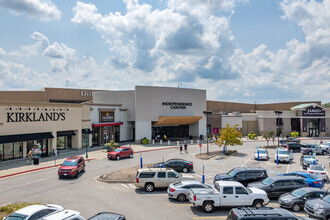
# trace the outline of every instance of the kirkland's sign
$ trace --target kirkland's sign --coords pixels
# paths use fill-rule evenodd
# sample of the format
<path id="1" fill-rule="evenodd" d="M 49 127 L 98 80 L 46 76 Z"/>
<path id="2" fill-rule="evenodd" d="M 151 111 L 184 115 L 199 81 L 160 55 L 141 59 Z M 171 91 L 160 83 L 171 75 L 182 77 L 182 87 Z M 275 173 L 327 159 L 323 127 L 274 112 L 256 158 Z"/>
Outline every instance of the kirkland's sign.
<path id="1" fill-rule="evenodd" d="M 162 102 L 162 105 L 165 106 L 170 106 L 170 109 L 186 109 L 188 105 L 189 106 L 192 106 L 192 103 L 190 102 Z"/>
<path id="2" fill-rule="evenodd" d="M 60 113 L 55 112 L 43 113 L 30 113 L 32 112 L 26 113 L 19 112 L 16 112 L 12 113 L 6 113 L 7 115 L 7 122 L 29 122 L 56 121 L 64 121 L 65 119 L 65 113 L 63 112 L 58 112 Z"/>
<path id="3" fill-rule="evenodd" d="M 303 111 L 302 110 L 302 115 L 305 116 L 325 116 L 325 110 L 317 106 L 314 107 L 312 106 L 307 108 Z"/>

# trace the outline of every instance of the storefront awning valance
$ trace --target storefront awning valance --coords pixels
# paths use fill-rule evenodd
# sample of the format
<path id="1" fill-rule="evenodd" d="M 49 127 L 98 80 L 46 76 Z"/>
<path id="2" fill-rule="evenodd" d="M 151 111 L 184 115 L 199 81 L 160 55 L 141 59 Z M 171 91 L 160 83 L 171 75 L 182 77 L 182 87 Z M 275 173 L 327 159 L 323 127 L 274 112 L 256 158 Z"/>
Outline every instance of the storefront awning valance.
<path id="1" fill-rule="evenodd" d="M 82 134 L 92 134 L 93 133 L 89 128 L 86 128 L 82 129 Z"/>
<path id="2" fill-rule="evenodd" d="M 153 122 L 153 125 L 185 125 L 194 123 L 200 120 L 204 116 L 159 116 L 159 120 L 157 122 Z"/>
<path id="3" fill-rule="evenodd" d="M 57 137 L 68 136 L 73 136 L 76 134 L 71 130 L 67 131 L 61 131 L 57 132 Z"/>
<path id="4" fill-rule="evenodd" d="M 92 127 L 99 127 L 110 126 L 119 125 L 123 125 L 123 122 L 113 122 L 111 123 L 104 123 L 92 124 Z"/>
<path id="5" fill-rule="evenodd" d="M 49 132 L 45 132 L 41 133 L 34 133 L 28 134 L 10 135 L 0 136 L 0 144 L 5 143 L 20 142 L 27 141 L 38 140 L 45 139 L 54 138 L 52 134 Z"/>

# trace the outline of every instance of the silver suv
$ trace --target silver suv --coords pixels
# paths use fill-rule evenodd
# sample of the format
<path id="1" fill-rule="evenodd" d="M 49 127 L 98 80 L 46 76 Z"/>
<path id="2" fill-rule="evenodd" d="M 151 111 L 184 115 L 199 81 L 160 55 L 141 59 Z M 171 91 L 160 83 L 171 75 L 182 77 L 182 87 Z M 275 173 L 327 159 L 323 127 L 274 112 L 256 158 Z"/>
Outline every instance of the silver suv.
<path id="1" fill-rule="evenodd" d="M 193 180 L 193 176 L 185 174 L 181 174 L 172 169 L 168 168 L 144 168 L 142 169 L 138 169 L 136 176 L 135 182 L 135 186 L 143 188 L 148 192 L 152 192 L 155 188 L 166 188 L 172 183 L 183 180 Z"/>

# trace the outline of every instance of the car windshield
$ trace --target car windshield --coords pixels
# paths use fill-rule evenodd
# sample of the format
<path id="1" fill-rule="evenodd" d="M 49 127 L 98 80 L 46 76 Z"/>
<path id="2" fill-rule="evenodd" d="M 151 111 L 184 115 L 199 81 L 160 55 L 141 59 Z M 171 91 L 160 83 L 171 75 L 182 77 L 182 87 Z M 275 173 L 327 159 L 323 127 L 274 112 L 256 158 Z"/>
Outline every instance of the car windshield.
<path id="1" fill-rule="evenodd" d="M 330 203 L 330 195 L 326 195 L 328 196 L 325 196 L 322 200 L 328 203 Z"/>
<path id="2" fill-rule="evenodd" d="M 250 189 L 246 187 L 245 189 L 250 193 L 252 193 L 252 189 L 251 191 Z"/>
<path id="3" fill-rule="evenodd" d="M 62 165 L 63 166 L 77 166 L 78 162 L 76 161 L 64 161 Z"/>
<path id="4" fill-rule="evenodd" d="M 271 178 L 267 178 L 262 181 L 260 182 L 263 184 L 268 186 L 273 183 L 274 180 Z"/>
<path id="5" fill-rule="evenodd" d="M 288 154 L 289 154 L 289 152 L 285 150 L 280 150 L 279 149 L 278 154 L 283 154 L 281 155 Z"/>
<path id="6" fill-rule="evenodd" d="M 233 169 L 227 173 L 228 175 L 232 177 L 236 175 L 236 173 L 237 173 L 235 169 Z"/>
<path id="7" fill-rule="evenodd" d="M 259 153 L 266 154 L 266 150 L 262 149 L 259 149 Z"/>
<path id="8" fill-rule="evenodd" d="M 315 160 L 314 157 L 306 157 L 305 156 L 304 161 L 309 162 L 313 162 Z"/>
<path id="9" fill-rule="evenodd" d="M 12 214 L 5 219 L 8 220 L 24 220 L 29 216 L 16 213 L 14 213 Z"/>
<path id="10" fill-rule="evenodd" d="M 178 177 L 182 177 L 182 174 L 179 173 L 174 170 L 173 171 Z"/>
<path id="11" fill-rule="evenodd" d="M 310 170 L 320 171 L 324 171 L 323 167 L 322 166 L 312 165 L 310 168 Z"/>
<path id="12" fill-rule="evenodd" d="M 123 149 L 118 148 L 113 152 L 119 152 Z"/>
<path id="13" fill-rule="evenodd" d="M 293 191 L 290 193 L 290 194 L 298 198 L 306 194 L 306 191 L 302 189 L 298 189 Z"/>

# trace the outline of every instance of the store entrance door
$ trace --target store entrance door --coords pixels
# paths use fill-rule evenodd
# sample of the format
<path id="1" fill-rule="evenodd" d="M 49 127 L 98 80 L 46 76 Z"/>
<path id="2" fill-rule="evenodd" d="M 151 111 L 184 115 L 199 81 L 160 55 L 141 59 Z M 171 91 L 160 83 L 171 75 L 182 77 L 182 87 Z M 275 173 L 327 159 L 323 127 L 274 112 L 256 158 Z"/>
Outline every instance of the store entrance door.
<path id="1" fill-rule="evenodd" d="M 309 128 L 308 135 L 310 137 L 318 137 L 319 135 L 319 129 L 315 128 Z"/>

